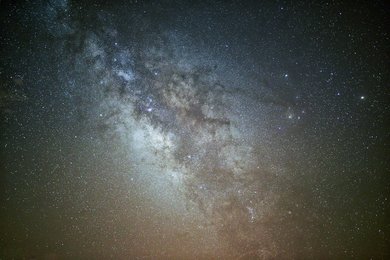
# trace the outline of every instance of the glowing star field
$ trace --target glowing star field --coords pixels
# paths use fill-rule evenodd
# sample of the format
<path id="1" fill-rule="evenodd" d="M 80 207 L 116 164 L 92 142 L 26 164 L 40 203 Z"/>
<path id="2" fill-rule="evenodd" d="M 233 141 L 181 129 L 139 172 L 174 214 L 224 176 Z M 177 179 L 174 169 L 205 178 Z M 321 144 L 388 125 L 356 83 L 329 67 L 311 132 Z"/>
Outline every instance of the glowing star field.
<path id="1" fill-rule="evenodd" d="M 1 110 L 0 155 L 1 211 L 0 259 L 350 259 L 385 259 L 390 257 L 388 209 L 389 205 L 389 79 L 388 56 L 389 36 L 385 28 L 390 8 L 383 1 L 347 3 L 337 2 L 230 1 L 89 1 L 50 0 L 46 1 L 0 1 L 0 105 Z"/>

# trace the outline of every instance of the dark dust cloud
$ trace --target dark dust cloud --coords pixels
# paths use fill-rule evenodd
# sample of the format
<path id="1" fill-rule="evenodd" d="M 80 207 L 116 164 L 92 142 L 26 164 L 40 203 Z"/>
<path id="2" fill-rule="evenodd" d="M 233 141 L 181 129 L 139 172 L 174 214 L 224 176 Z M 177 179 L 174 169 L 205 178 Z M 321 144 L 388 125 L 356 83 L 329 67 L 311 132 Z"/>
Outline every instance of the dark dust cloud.
<path id="1" fill-rule="evenodd" d="M 358 1 L 351 4 L 340 1 L 101 1 L 48 0 L 44 1 L 0 1 L 0 104 L 1 212 L 0 259 L 371 259 L 389 259 L 389 63 L 389 36 L 385 25 L 389 23 L 389 6 L 382 1 Z"/>

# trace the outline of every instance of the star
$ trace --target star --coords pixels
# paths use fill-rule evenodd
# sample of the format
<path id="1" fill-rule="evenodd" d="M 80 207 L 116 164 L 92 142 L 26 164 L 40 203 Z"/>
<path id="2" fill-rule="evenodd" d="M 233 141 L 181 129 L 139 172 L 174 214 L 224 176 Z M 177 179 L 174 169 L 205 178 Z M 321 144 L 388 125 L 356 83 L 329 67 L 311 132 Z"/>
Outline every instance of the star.
<path id="1" fill-rule="evenodd" d="M 0 235 L 2 258 L 73 259 L 314 259 L 383 258 L 386 254 L 388 220 L 384 217 L 390 163 L 386 156 L 389 145 L 385 120 L 390 116 L 386 105 L 388 72 L 387 67 L 386 9 L 377 4 L 364 3 L 302 4 L 295 2 L 252 1 L 249 6 L 237 1 L 204 1 L 195 4 L 190 1 L 121 1 L 87 3 L 65 0 L 44 1 L 1 1 L 0 38 L 0 134 L 2 231 Z"/>

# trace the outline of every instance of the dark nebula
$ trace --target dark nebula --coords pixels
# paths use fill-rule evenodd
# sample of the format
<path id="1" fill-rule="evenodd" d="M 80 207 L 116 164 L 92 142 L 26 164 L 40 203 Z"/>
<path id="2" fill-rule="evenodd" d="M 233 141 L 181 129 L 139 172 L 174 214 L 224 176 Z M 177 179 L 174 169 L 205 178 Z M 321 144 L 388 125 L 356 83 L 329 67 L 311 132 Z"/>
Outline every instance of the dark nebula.
<path id="1" fill-rule="evenodd" d="M 389 23 L 389 6 L 381 1 L 357 1 L 352 4 L 341 1 L 143 1 L 87 1 L 50 0 L 42 1 L 0 1 L 0 159 L 1 205 L 0 259 L 386 259 L 390 257 L 389 186 L 389 36 L 385 25 Z"/>

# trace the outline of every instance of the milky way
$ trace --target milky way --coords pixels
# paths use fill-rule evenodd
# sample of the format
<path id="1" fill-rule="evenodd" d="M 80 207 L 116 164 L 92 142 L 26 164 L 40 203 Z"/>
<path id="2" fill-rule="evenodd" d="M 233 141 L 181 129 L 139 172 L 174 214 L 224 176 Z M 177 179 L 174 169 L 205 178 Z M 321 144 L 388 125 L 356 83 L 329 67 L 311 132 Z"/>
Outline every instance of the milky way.
<path id="1" fill-rule="evenodd" d="M 166 205 L 165 210 L 174 210 L 178 216 L 189 213 L 200 214 L 201 220 L 198 228 L 214 231 L 228 241 L 228 246 L 240 247 L 239 251 L 252 247 L 257 248 L 259 243 L 266 243 L 265 227 L 258 223 L 267 215 L 272 213 L 271 206 L 277 202 L 276 185 L 283 177 L 285 170 L 282 162 L 284 155 L 276 151 L 273 147 L 277 141 L 272 138 L 272 127 L 269 122 L 272 114 L 279 115 L 280 124 L 289 119 L 282 114 L 292 109 L 282 105 L 269 104 L 261 99 L 264 93 L 245 90 L 246 86 L 225 86 L 220 82 L 213 68 L 196 64 L 196 57 L 186 56 L 180 51 L 172 36 L 168 34 L 164 44 L 142 48 L 137 60 L 136 55 L 118 43 L 116 37 L 109 37 L 107 47 L 94 36 L 86 40 L 85 52 L 81 57 L 94 61 L 90 64 L 94 68 L 93 75 L 98 75 L 96 85 L 100 85 L 106 92 L 102 101 L 101 123 L 106 130 L 105 134 L 119 138 L 135 169 L 130 176 L 137 179 L 149 181 L 148 195 L 157 203 Z M 114 48 L 114 52 L 108 56 L 106 48 Z M 107 35 L 115 35 L 112 29 L 108 29 Z"/>
<path id="2" fill-rule="evenodd" d="M 1 146 L 2 213 L 1 258 L 51 259 L 281 259 L 387 257 L 389 224 L 385 219 L 388 203 L 386 130 L 388 70 L 383 57 L 389 42 L 383 26 L 387 9 L 380 1 L 372 6 L 361 2 L 352 8 L 345 4 L 327 3 L 322 4 L 304 3 L 293 5 L 286 2 L 266 3 L 151 1 L 138 1 L 82 4 L 75 1 L 53 0 L 31 3 L 1 3 L 1 61 L 0 65 L 2 125 Z"/>

